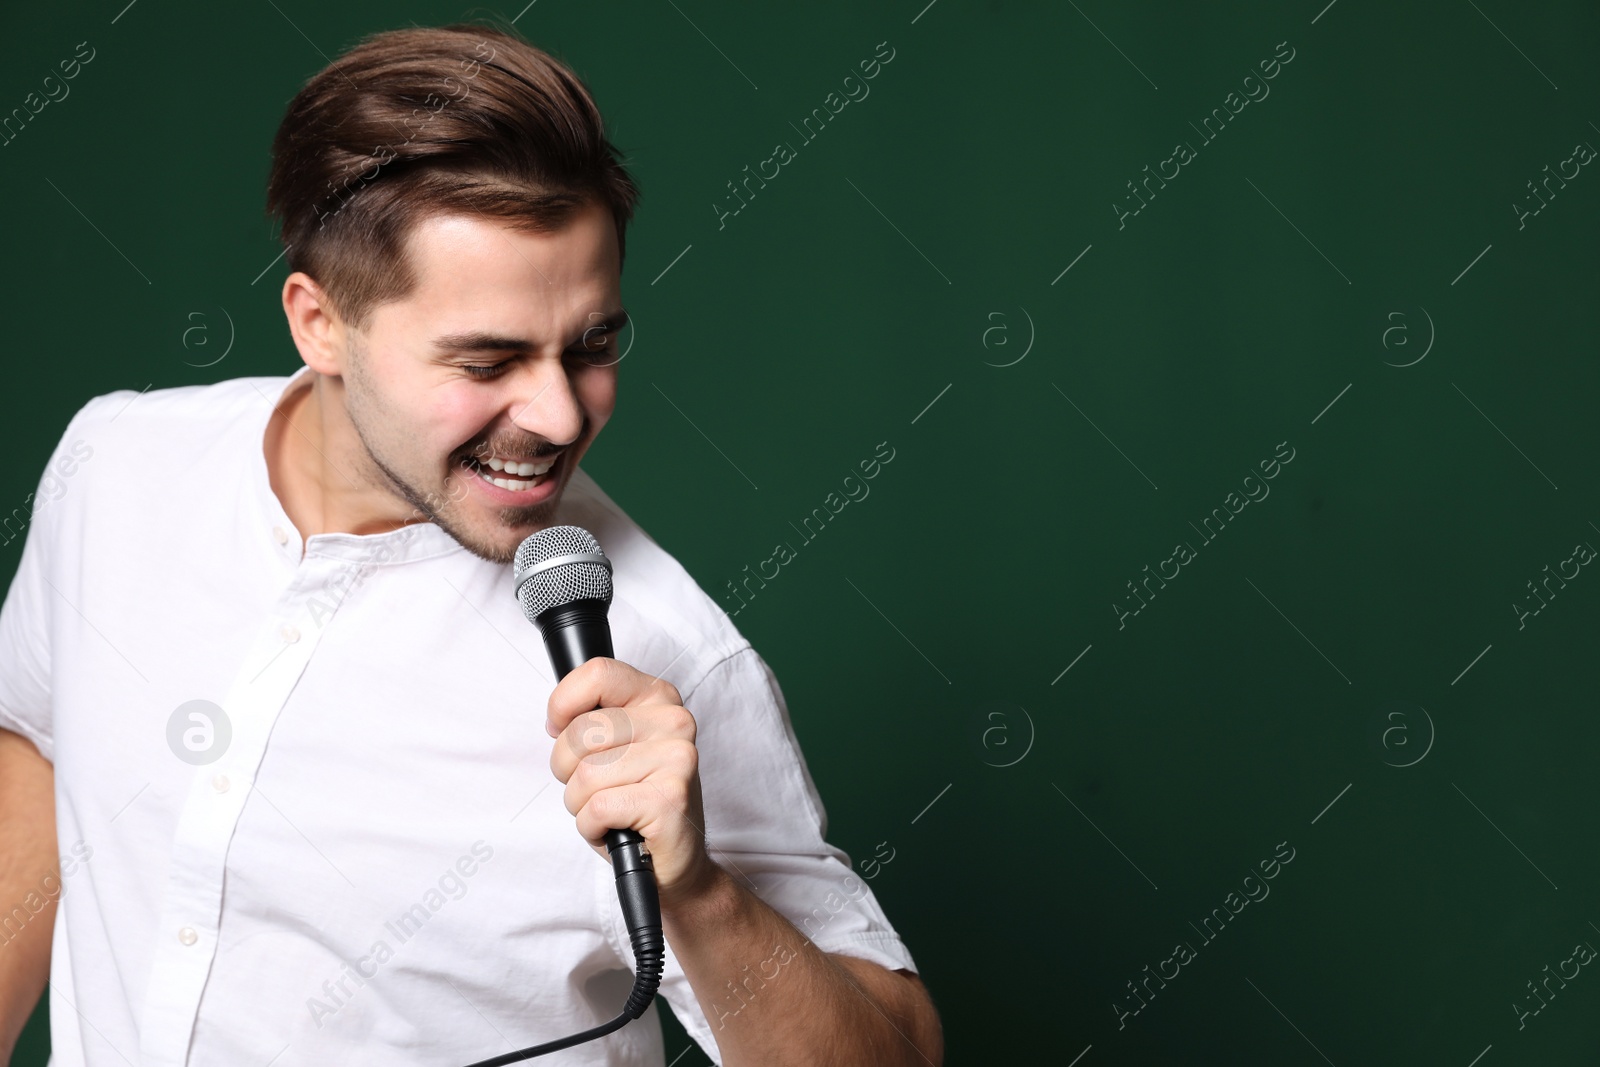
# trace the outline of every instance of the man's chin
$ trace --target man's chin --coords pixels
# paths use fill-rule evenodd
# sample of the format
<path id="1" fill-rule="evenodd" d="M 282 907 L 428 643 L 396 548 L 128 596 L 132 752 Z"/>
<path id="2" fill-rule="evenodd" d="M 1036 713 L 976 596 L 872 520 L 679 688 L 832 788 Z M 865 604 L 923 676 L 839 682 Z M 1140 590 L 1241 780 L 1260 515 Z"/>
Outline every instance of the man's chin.
<path id="1" fill-rule="evenodd" d="M 487 561 L 499 564 L 510 564 L 523 540 L 537 531 L 556 524 L 556 516 L 565 486 L 560 486 L 554 496 L 536 505 L 521 508 L 485 506 L 482 502 L 474 502 L 465 507 L 461 504 L 454 505 L 448 514 L 438 516 L 435 521 L 454 539 L 471 553 Z"/>
<path id="2" fill-rule="evenodd" d="M 473 555 L 488 562 L 502 565 L 511 563 L 522 538 L 510 533 L 475 528 L 463 530 L 457 521 L 440 515 L 434 520 L 450 537 Z"/>

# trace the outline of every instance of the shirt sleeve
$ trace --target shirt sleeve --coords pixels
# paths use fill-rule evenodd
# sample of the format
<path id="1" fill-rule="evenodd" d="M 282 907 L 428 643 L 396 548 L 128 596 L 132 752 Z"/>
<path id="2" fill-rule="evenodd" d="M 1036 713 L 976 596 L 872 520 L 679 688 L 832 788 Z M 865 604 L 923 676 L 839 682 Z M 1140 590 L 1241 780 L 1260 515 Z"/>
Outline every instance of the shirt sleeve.
<path id="1" fill-rule="evenodd" d="M 77 437 L 92 401 L 76 413 L 49 459 L 35 491 L 8 515 L 0 516 L 0 552 L 5 552 L 21 540 L 21 555 L 0 612 L 0 726 L 29 738 L 46 759 L 53 759 L 50 638 L 52 613 L 58 608 L 56 594 L 51 588 L 62 499 L 74 491 L 83 494 L 79 461 L 92 453 L 92 447 Z"/>
<path id="2" fill-rule="evenodd" d="M 682 698 L 695 718 L 706 835 L 711 858 L 797 927 L 795 936 L 808 938 L 822 951 L 859 957 L 892 969 L 916 970 L 915 963 L 863 879 L 852 871 L 850 856 L 825 841 L 826 814 L 799 747 L 777 679 L 760 655 L 747 645 L 716 664 Z M 795 944 L 773 947 L 745 968 L 729 966 L 730 985 L 711 993 L 716 1002 L 708 1020 L 669 946 L 660 991 L 687 1032 L 718 1065 L 722 1063 L 715 1032 L 770 982 L 781 981 L 781 970 Z"/>

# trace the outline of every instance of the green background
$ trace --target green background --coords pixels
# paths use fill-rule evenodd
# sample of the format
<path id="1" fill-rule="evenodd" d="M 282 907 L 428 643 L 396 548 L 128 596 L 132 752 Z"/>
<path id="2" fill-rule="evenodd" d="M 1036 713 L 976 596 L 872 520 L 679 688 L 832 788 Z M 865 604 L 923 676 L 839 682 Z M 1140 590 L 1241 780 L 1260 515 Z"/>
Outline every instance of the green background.
<path id="1" fill-rule="evenodd" d="M 636 326 L 616 412 L 585 469 L 713 595 L 762 559 L 882 441 L 896 457 L 734 620 L 776 670 L 830 819 L 829 836 L 858 862 L 894 850 L 870 884 L 914 955 L 942 1014 L 951 1063 L 1591 1063 L 1600 1044 L 1600 979 L 1582 975 L 1519 1029 L 1515 1001 L 1600 929 L 1595 696 L 1600 582 L 1585 570 L 1520 629 L 1513 604 L 1582 542 L 1597 544 L 1595 252 L 1600 179 L 1585 166 L 1536 217 L 1516 218 L 1531 181 L 1599 138 L 1593 4 L 1462 2 L 1145 5 L 899 0 L 893 4 L 536 3 L 524 11 L 430 3 L 109 3 L 17 6 L 0 15 L 0 110 L 10 110 L 85 39 L 97 56 L 0 156 L 7 302 L 0 501 L 21 507 L 70 416 L 92 395 L 295 370 L 278 294 L 286 270 L 262 206 L 272 132 L 302 82 L 369 31 L 499 14 L 582 74 L 643 191 L 622 286 Z M 792 129 L 883 41 L 895 57 L 809 145 Z M 1212 944 L 1192 929 L 1283 842 L 1295 856 Z M 1295 456 L 1210 544 L 1193 530 L 1282 442 Z M 1210 144 L 1193 129 L 1282 43 L 1295 56 Z M 719 229 L 727 183 L 781 141 L 798 157 Z M 1135 217 L 1127 185 L 1181 141 L 1198 153 Z M 1181 542 L 1197 555 L 1136 617 L 1128 585 Z M 1139 1014 L 1128 986 L 1187 940 L 1198 954 Z M 14 1063 L 45 1062 L 42 1006 Z M 0 550 L 14 572 L 21 539 Z"/>

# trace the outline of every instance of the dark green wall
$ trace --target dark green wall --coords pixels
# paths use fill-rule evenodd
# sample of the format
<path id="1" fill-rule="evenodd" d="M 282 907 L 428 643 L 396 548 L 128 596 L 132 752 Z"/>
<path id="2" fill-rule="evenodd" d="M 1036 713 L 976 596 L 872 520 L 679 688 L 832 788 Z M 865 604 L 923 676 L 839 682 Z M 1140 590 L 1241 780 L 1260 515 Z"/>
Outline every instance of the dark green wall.
<path id="1" fill-rule="evenodd" d="M 1572 157 L 1600 141 L 1594 5 L 1508 3 L 1145 5 L 936 1 L 767 7 L 731 3 L 605 4 L 541 0 L 517 27 L 576 67 L 595 92 L 645 194 L 629 242 L 623 294 L 638 326 L 617 413 L 585 466 L 714 596 L 788 540 L 799 553 L 735 620 L 777 671 L 838 844 L 859 861 L 894 850 L 870 884 L 908 943 L 941 1009 L 954 1063 L 1129 1063 L 1348 1064 L 1591 1063 L 1600 1044 L 1600 978 L 1580 976 L 1519 1028 L 1515 1005 L 1584 940 L 1600 945 L 1600 791 L 1593 771 L 1600 580 L 1584 567 L 1536 617 L 1528 585 L 1600 538 L 1595 324 L 1600 174 Z M 293 371 L 299 364 L 277 300 L 285 270 L 261 206 L 270 139 L 300 83 L 367 31 L 489 12 L 432 3 L 203 5 L 113 0 L 0 14 L 0 109 L 19 105 L 85 39 L 96 57 L 0 156 L 7 272 L 0 502 L 21 505 L 71 414 L 92 394 Z M 807 546 L 791 529 L 883 441 L 895 459 Z M 810 144 L 793 128 L 883 42 L 894 57 Z M 797 156 L 735 217 L 726 184 L 782 140 Z M 1139 1014 L 1129 987 L 1181 943 L 1194 955 Z M 1579 171 L 1536 216 L 1517 217 L 1546 166 Z M 1136 216 L 1128 185 L 1148 167 L 1179 171 Z M 1138 612 L 1128 585 L 1148 568 L 1179 572 Z M 1239 915 L 1210 943 L 1194 928 L 1234 892 Z M 1294 857 L 1244 905 L 1245 877 L 1278 851 Z M 1196 527 L 1230 502 L 1241 510 L 1208 542 Z M 1257 64 L 1293 52 L 1258 100 Z M 42 1010 L 19 1064 L 44 1062 Z M 1294 457 L 1265 482 L 1246 478 L 1277 451 Z M 1216 107 L 1231 118 L 1209 143 L 1196 128 Z M 182 343 L 196 323 L 209 325 L 210 349 Z"/>

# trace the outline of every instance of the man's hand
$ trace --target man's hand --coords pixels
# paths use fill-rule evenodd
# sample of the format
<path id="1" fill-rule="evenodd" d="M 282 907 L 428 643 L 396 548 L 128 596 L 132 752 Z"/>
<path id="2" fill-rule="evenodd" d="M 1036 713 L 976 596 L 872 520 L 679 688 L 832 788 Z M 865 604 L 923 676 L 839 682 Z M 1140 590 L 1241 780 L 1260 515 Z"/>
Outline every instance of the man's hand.
<path id="1" fill-rule="evenodd" d="M 710 887 L 717 872 L 705 846 L 695 722 L 674 685 L 611 658 L 596 656 L 573 670 L 553 689 L 548 706 L 547 732 L 558 739 L 549 762 L 554 775 L 566 785 L 565 805 L 576 817 L 578 829 L 600 856 L 607 856 L 603 838 L 608 829 L 634 829 L 644 837 L 652 857 L 664 913 L 691 900 Z"/>
<path id="2" fill-rule="evenodd" d="M 708 857 L 704 836 L 695 721 L 675 687 L 614 659 L 598 656 L 563 677 L 550 696 L 547 731 L 557 738 L 550 769 L 566 785 L 565 806 L 577 817 L 578 829 L 601 857 L 606 855 L 602 838 L 608 829 L 635 829 L 643 835 L 654 858 L 665 938 L 677 957 L 729 1067 L 785 1067 L 823 1062 L 881 1067 L 938 1067 L 942 1062 L 942 1037 L 937 1014 L 919 979 L 864 960 L 824 953 L 788 920 Z M 782 978 L 752 977 L 751 961 L 782 959 Z"/>

